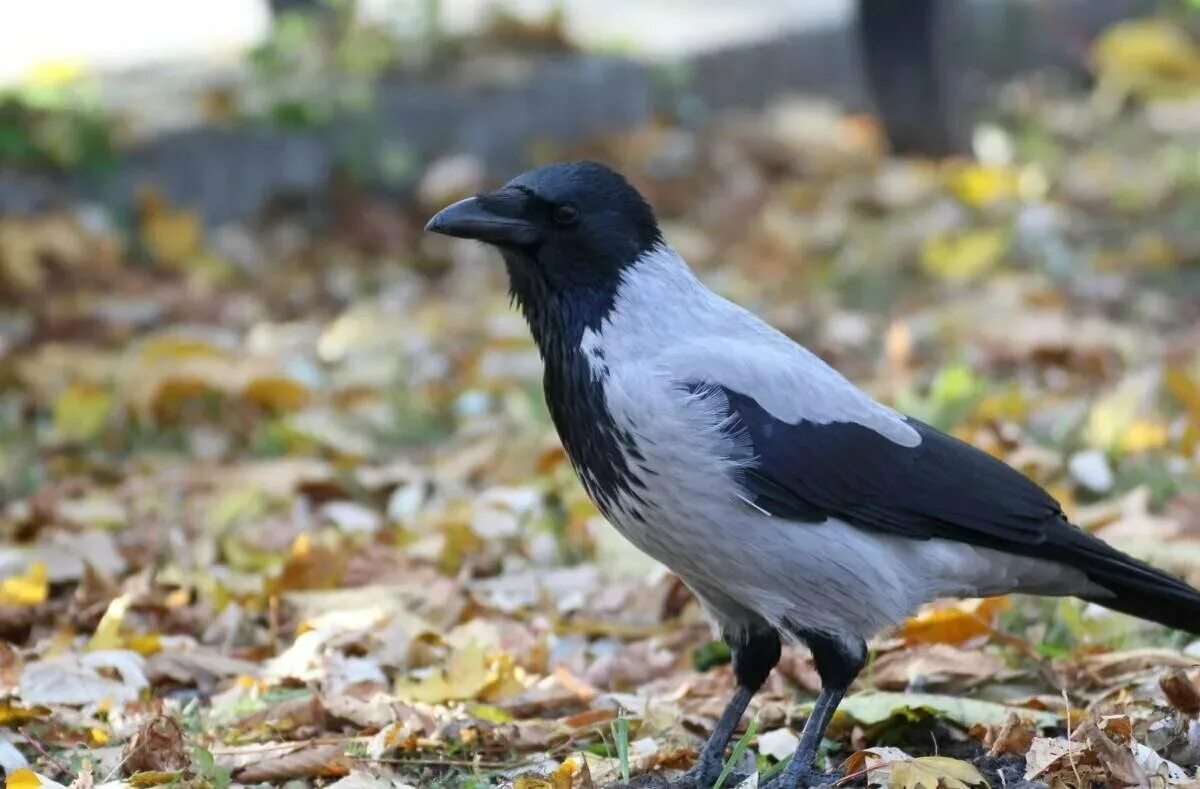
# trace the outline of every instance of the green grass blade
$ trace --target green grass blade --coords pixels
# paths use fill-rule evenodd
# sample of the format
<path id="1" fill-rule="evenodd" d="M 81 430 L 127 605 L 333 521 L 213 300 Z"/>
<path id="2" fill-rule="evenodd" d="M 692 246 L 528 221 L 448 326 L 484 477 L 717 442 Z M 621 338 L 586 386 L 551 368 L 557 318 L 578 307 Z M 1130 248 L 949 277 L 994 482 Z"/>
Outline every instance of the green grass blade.
<path id="1" fill-rule="evenodd" d="M 758 719 L 753 719 L 745 732 L 735 745 L 732 753 L 726 762 L 717 780 L 714 785 L 713 789 L 721 789 L 743 754 L 751 739 L 756 735 L 758 728 Z"/>
<path id="2" fill-rule="evenodd" d="M 628 782 L 630 778 L 629 749 L 629 721 L 622 716 L 612 723 L 611 728 L 618 760 L 623 781 Z"/>

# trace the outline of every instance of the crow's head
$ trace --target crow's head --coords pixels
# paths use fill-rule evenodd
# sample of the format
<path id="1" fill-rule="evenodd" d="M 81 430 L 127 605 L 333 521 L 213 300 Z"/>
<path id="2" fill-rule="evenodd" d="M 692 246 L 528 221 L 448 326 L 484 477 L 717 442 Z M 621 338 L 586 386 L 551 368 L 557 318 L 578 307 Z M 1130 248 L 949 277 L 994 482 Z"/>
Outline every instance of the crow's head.
<path id="1" fill-rule="evenodd" d="M 454 203 L 436 214 L 425 227 L 429 231 L 481 241 L 499 248 L 506 262 L 514 295 L 528 312 L 548 306 L 547 302 L 609 299 L 619 283 L 621 273 L 662 240 L 655 218 L 649 204 L 622 176 L 600 163 L 573 162 L 549 165 L 525 172 L 499 189 Z"/>

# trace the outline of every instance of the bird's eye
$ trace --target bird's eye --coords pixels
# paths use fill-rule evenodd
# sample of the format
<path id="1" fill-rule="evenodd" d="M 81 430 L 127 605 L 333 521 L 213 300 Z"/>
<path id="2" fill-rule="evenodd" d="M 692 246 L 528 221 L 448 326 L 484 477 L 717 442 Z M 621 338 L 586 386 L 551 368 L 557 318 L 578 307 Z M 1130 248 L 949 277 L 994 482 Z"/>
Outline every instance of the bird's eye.
<path id="1" fill-rule="evenodd" d="M 580 214 L 580 210 L 578 206 L 572 203 L 563 203 L 555 207 L 554 214 L 554 218 L 555 222 L 561 225 L 570 225 L 575 223 L 578 219 Z"/>

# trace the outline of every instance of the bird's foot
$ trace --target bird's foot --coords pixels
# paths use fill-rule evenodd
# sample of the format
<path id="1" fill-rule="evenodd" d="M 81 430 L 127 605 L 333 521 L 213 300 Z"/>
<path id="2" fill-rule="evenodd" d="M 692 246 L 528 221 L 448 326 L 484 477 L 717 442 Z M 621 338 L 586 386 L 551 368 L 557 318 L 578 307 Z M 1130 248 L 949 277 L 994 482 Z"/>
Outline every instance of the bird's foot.
<path id="1" fill-rule="evenodd" d="M 723 768 L 723 764 L 719 757 L 702 753 L 700 758 L 685 774 L 671 785 L 680 789 L 710 789 L 716 782 Z"/>
<path id="2" fill-rule="evenodd" d="M 822 773 L 810 768 L 806 770 L 793 772 L 789 770 L 775 778 L 761 788 L 763 789 L 808 789 L 816 787 L 831 787 L 844 777 L 836 773 Z"/>

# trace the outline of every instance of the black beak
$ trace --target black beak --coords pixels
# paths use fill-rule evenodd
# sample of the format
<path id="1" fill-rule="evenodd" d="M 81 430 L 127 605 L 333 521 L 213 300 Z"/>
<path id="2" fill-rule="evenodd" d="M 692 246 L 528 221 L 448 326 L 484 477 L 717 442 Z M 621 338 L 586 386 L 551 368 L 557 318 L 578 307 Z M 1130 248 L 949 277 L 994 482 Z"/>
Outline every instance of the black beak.
<path id="1" fill-rule="evenodd" d="M 537 239 L 537 227 L 519 216 L 519 212 L 524 206 L 524 197 L 518 193 L 513 194 L 502 191 L 464 199 L 446 207 L 430 219 L 425 228 L 428 231 L 455 237 L 471 239 L 494 244 L 529 244 Z"/>

